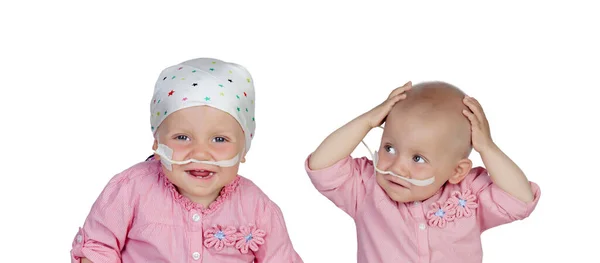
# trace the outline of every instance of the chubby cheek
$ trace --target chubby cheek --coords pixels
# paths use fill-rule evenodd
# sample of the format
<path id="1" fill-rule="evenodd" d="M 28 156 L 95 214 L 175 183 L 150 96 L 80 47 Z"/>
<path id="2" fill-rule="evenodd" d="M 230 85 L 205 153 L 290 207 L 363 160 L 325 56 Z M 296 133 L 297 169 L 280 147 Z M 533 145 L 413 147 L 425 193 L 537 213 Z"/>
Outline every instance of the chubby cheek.
<path id="1" fill-rule="evenodd" d="M 377 182 L 382 188 L 386 188 L 387 184 L 386 180 L 383 177 L 383 176 L 378 173 L 376 173 L 376 180 Z"/>
<path id="2" fill-rule="evenodd" d="M 239 150 L 236 144 L 228 143 L 226 144 L 216 144 L 211 147 L 212 153 L 214 154 L 215 158 L 217 158 L 220 160 L 228 159 L 232 158 L 239 153 Z"/>
<path id="3" fill-rule="evenodd" d="M 176 160 L 181 160 L 193 158 L 200 158 L 202 155 L 202 158 L 212 158 L 216 161 L 224 160 L 233 158 L 237 154 L 237 150 L 234 144 L 214 144 L 209 147 L 211 148 L 198 149 L 194 149 L 193 147 L 185 145 L 176 145 L 170 146 L 173 151 L 173 158 Z"/>
<path id="4" fill-rule="evenodd" d="M 390 167 L 394 160 L 392 155 L 386 152 L 385 151 L 384 149 L 380 149 L 380 152 L 378 152 L 378 161 L 377 166 L 380 170 L 383 167 Z"/>
<path id="5" fill-rule="evenodd" d="M 437 182 L 435 182 L 431 185 L 427 186 L 417 187 L 413 190 L 419 198 L 420 199 L 422 200 L 427 199 L 435 194 L 440 187 L 439 186 Z"/>
<path id="6" fill-rule="evenodd" d="M 217 187 L 222 187 L 227 185 L 230 183 L 235 179 L 238 174 L 239 168 L 239 163 L 238 165 L 231 167 L 221 167 L 219 172 L 218 173 L 218 177 Z"/>
<path id="7" fill-rule="evenodd" d="M 412 177 L 416 179 L 423 180 L 429 179 L 433 176 L 433 172 L 431 168 L 426 165 L 422 164 L 414 163 L 413 164 L 410 168 L 410 172 Z"/>
<path id="8" fill-rule="evenodd" d="M 376 179 L 376 180 L 379 185 L 386 193 L 392 200 L 402 202 L 407 198 L 407 194 L 410 194 L 407 189 L 403 190 L 399 190 L 392 187 L 392 183 L 387 180 L 381 175 L 377 172 Z"/>
<path id="9" fill-rule="evenodd" d="M 176 183 L 179 181 L 176 175 L 174 174 L 180 174 L 181 172 L 179 166 L 175 165 L 172 165 L 172 170 L 170 171 L 163 166 L 162 167 L 163 172 L 164 174 L 171 182 Z"/>
<path id="10" fill-rule="evenodd" d="M 176 160 L 180 160 L 187 159 L 186 157 L 189 155 L 190 151 L 187 147 L 179 145 L 172 145 L 174 146 L 169 146 L 173 151 L 173 159 Z"/>

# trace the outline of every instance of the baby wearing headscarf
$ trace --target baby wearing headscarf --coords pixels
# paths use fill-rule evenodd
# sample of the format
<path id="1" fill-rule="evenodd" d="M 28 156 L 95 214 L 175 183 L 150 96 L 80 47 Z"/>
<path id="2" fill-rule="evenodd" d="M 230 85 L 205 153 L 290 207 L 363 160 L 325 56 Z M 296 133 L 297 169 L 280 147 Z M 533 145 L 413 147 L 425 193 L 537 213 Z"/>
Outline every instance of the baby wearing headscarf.
<path id="1" fill-rule="evenodd" d="M 252 78 L 247 70 L 239 65 L 208 58 L 201 58 L 187 61 L 163 70 L 156 83 L 151 104 L 151 129 L 155 138 L 153 148 L 155 155 L 145 162 L 137 164 L 112 178 L 92 207 L 83 227 L 76 235 L 71 252 L 71 262 L 303 262 L 292 246 L 281 210 L 251 181 L 237 174 L 241 162 L 245 162 L 255 132 L 254 87 Z"/>

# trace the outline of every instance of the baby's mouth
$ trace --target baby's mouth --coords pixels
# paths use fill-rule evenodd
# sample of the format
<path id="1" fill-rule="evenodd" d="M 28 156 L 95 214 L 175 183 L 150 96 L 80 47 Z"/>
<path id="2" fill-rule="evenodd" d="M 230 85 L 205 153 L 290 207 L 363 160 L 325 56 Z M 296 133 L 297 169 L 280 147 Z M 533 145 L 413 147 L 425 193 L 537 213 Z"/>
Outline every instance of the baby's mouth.
<path id="1" fill-rule="evenodd" d="M 393 184 L 394 185 L 395 185 L 408 189 L 408 187 L 401 183 L 396 181 L 394 177 L 395 176 L 389 175 L 385 175 L 385 177 L 388 181 L 389 182 Z"/>
<path id="2" fill-rule="evenodd" d="M 204 178 L 214 175 L 214 173 L 213 171 L 205 170 L 186 170 L 186 173 L 190 174 L 190 175 L 195 177 Z"/>
<path id="3" fill-rule="evenodd" d="M 390 180 L 389 182 L 397 186 L 399 186 L 405 188 L 407 188 L 403 185 Z"/>

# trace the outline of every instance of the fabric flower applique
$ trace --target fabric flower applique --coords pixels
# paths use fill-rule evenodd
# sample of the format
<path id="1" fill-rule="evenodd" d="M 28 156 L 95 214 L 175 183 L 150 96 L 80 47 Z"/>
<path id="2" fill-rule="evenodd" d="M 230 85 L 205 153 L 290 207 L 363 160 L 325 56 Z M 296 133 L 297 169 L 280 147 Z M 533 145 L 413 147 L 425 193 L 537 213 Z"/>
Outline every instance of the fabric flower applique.
<path id="1" fill-rule="evenodd" d="M 451 203 L 455 208 L 456 211 L 455 216 L 456 218 L 469 217 L 474 214 L 474 210 L 479 206 L 476 202 L 476 196 L 468 189 L 463 192 L 455 191 L 451 195 L 450 199 L 448 199 L 447 203 Z"/>
<path id="2" fill-rule="evenodd" d="M 241 253 L 246 254 L 248 253 L 249 249 L 255 252 L 258 251 L 259 245 L 263 245 L 265 241 L 263 237 L 266 235 L 265 231 L 251 224 L 247 226 L 241 226 L 239 230 L 241 230 L 237 233 L 238 237 L 238 240 L 235 246 Z"/>
<path id="3" fill-rule="evenodd" d="M 208 249 L 214 246 L 215 250 L 220 251 L 226 246 L 233 246 L 238 238 L 235 227 L 227 226 L 229 227 L 224 227 L 220 225 L 216 225 L 208 229 L 204 232 L 204 238 L 205 236 L 204 244 Z"/>
<path id="4" fill-rule="evenodd" d="M 439 202 L 431 203 L 430 209 L 426 215 L 428 222 L 430 226 L 437 226 L 444 229 L 448 222 L 454 221 L 455 217 L 456 210 L 455 209 L 455 205 L 451 202 L 447 202 L 443 203 Z"/>

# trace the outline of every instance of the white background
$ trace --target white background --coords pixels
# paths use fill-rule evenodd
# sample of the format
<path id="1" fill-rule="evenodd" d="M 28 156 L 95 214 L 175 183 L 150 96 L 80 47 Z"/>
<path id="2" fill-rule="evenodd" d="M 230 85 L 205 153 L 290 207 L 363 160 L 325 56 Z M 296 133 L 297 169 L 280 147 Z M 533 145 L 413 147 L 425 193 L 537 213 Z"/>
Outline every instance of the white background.
<path id="1" fill-rule="evenodd" d="M 403 3 L 396 1 L 353 4 L 348 1 L 300 1 L 296 3 L 211 1 L 166 1 L 158 3 L 125 1 L 13 1 L 0 4 L 1 171 L 0 262 L 68 262 L 71 241 L 101 190 L 112 176 L 149 156 L 153 139 L 149 127 L 149 105 L 154 82 L 163 68 L 195 57 L 213 57 L 242 64 L 255 78 L 257 129 L 253 146 L 240 173 L 254 181 L 282 208 L 293 244 L 305 262 L 356 262 L 356 236 L 353 220 L 314 189 L 304 170 L 304 160 L 330 132 L 381 102 L 392 89 L 408 81 L 443 80 L 456 85 L 481 101 L 490 121 L 494 140 L 541 187 L 542 197 L 534 213 L 525 220 L 495 228 L 483 234 L 484 262 L 590 262 L 597 259 L 598 215 L 598 121 L 599 25 L 598 7 L 571 1 L 561 4 L 524 2 L 484 4 L 475 1 L 462 3 Z M 366 139 L 372 148 L 377 147 L 379 134 L 373 133 Z M 367 155 L 365 148 L 357 148 L 355 156 Z M 476 164 L 482 164 L 477 154 L 472 155 Z"/>

